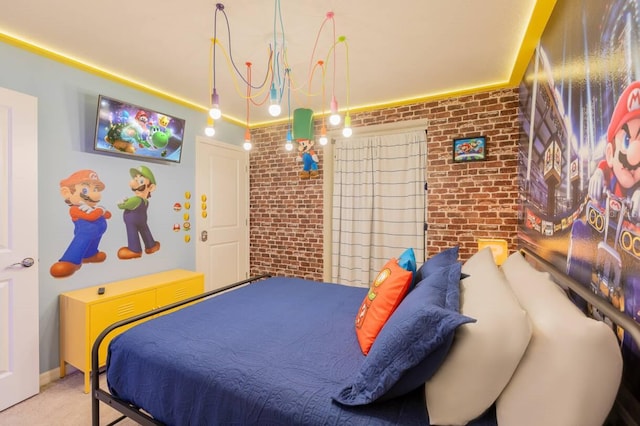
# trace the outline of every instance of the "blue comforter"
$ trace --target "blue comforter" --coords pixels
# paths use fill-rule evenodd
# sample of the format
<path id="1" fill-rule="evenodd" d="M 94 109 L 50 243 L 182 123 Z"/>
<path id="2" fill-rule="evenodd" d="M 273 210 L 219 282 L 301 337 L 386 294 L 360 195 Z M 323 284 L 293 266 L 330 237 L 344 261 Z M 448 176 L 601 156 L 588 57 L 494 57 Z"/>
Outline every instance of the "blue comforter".
<path id="1" fill-rule="evenodd" d="M 398 399 L 356 407 L 343 407 L 331 399 L 359 369 L 363 359 L 354 331 L 354 317 L 367 289 L 289 278 L 270 278 L 209 299 L 134 327 L 115 338 L 109 346 L 107 365 L 108 388 L 112 394 L 146 410 L 155 418 L 168 425 L 225 425 L 256 424 L 279 425 L 428 425 L 423 392 L 419 390 Z"/>

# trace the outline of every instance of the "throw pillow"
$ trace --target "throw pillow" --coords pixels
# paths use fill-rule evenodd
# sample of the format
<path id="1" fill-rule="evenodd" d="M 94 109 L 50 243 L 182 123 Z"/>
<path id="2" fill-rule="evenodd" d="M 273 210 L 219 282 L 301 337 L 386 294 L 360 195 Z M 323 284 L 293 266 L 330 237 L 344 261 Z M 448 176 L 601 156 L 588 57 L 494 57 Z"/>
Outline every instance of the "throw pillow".
<path id="1" fill-rule="evenodd" d="M 429 276 L 413 291 L 407 295 L 398 308 L 383 327 L 358 373 L 333 399 L 344 405 L 362 405 L 381 399 L 387 399 L 404 394 L 422 385 L 435 372 L 446 355 L 457 327 L 476 320 L 462 315 L 449 307 L 456 303 L 460 279 L 460 264 L 456 263 L 447 267 L 443 267 Z"/>
<path id="2" fill-rule="evenodd" d="M 509 383 L 496 402 L 497 419 L 499 424 L 536 425 L 603 425 L 613 405 L 622 376 L 623 364 L 618 342 L 612 329 L 603 322 L 586 317 L 571 301 L 560 287 L 553 282 L 547 273 L 536 270 L 519 252 L 514 252 L 501 267 L 519 302 L 527 311 L 533 325 L 533 334 L 524 356 Z"/>
<path id="3" fill-rule="evenodd" d="M 367 355 L 378 334 L 387 320 L 400 303 L 406 294 L 413 278 L 413 273 L 401 267 L 396 259 L 392 258 L 383 267 L 371 285 L 358 311 L 355 321 L 355 327 L 357 338 L 363 354 Z"/>
<path id="4" fill-rule="evenodd" d="M 402 268 L 412 272 L 415 276 L 417 268 L 416 260 L 414 250 L 411 248 L 407 248 L 401 255 L 398 259 L 398 263 Z"/>
<path id="5" fill-rule="evenodd" d="M 442 267 L 450 265 L 458 261 L 459 251 L 459 247 L 455 246 L 444 250 L 434 255 L 426 261 L 423 264 L 416 272 L 414 279 L 414 283 L 419 283 L 431 273 Z"/>
<path id="6" fill-rule="evenodd" d="M 460 425 L 465 424 L 478 417 L 494 403 L 509 381 L 525 351 L 531 337 L 532 330 L 528 316 L 519 304 L 504 275 L 496 266 L 491 249 L 487 247 L 475 254 L 463 264 L 462 271 L 470 276 L 460 282 L 460 313 L 477 319 L 476 323 L 464 325 L 457 330 L 454 341 L 446 358 L 442 365 L 425 386 L 428 413 L 432 424 Z"/>

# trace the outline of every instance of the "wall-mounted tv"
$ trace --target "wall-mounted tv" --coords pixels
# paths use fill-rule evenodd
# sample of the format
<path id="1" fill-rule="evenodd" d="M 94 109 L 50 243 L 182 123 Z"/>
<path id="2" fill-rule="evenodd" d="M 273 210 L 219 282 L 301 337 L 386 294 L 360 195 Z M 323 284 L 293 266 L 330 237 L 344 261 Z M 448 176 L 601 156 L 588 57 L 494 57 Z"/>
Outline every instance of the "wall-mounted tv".
<path id="1" fill-rule="evenodd" d="M 100 95 L 98 99 L 97 119 L 94 146 L 95 151 L 114 153 L 144 159 L 164 160 L 179 163 L 181 158 L 185 124 L 185 120 L 147 108 Z"/>

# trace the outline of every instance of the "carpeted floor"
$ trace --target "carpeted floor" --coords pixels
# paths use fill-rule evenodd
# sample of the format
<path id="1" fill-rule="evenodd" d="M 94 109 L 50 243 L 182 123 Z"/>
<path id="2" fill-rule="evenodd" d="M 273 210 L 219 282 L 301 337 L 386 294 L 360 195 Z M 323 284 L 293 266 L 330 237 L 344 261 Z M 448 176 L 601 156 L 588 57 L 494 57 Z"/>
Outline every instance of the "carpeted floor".
<path id="1" fill-rule="evenodd" d="M 0 412 L 0 426 L 90 426 L 92 417 L 91 410 L 91 400 L 90 395 L 84 393 L 83 375 L 79 372 L 75 372 L 43 387 L 38 394 L 18 404 Z M 105 404 L 100 403 L 100 425 L 106 425 L 120 417 L 120 414 Z M 116 423 L 120 426 L 134 426 L 139 424 L 129 419 Z M 101 388 L 106 389 L 105 377 L 101 374 Z"/>

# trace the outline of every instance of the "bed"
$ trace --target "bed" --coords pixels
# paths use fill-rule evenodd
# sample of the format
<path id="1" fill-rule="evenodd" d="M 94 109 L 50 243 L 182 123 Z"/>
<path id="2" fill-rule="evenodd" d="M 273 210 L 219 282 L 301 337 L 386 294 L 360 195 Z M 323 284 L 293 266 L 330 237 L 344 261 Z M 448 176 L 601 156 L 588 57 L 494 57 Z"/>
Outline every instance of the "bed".
<path id="1" fill-rule="evenodd" d="M 100 403 L 109 405 L 142 425 L 295 424 L 313 425 L 546 424 L 602 424 L 612 407 L 621 378 L 622 360 L 615 334 L 605 324 L 584 317 L 546 273 L 540 273 L 517 251 L 500 268 L 495 265 L 490 249 L 481 250 L 462 265 L 458 261 L 457 246 L 434 256 L 418 268 L 402 261 L 404 254 L 381 268 L 395 278 L 409 270 L 411 278 L 401 296 L 371 295 L 376 282 L 365 288 L 286 277 L 259 276 L 183 302 L 190 305 L 176 311 L 177 303 L 163 309 L 175 311 L 137 325 L 110 341 L 106 370 L 107 390 L 99 386 L 98 350 L 102 338 L 114 329 L 143 318 L 144 314 L 108 327 L 95 342 L 92 355 L 92 425 L 99 425 Z M 367 318 L 374 318 L 378 302 L 393 305 L 365 350 L 367 334 L 353 329 L 364 306 L 368 306 Z M 585 377 L 599 384 L 596 388 L 585 386 Z M 554 305 L 551 313 L 541 303 Z"/>

